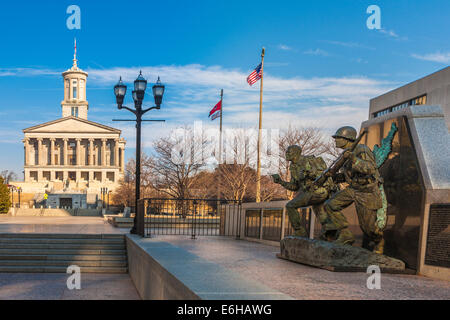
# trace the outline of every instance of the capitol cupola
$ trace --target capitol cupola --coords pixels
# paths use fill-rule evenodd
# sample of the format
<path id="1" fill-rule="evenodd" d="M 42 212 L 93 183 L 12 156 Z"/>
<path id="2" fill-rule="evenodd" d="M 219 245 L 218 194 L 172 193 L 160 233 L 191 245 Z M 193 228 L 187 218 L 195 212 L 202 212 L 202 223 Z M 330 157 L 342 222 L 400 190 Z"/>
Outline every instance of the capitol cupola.
<path id="1" fill-rule="evenodd" d="M 86 97 L 86 84 L 88 73 L 80 69 L 77 64 L 77 55 L 76 38 L 75 40 L 73 64 L 71 68 L 62 73 L 64 80 L 64 99 L 61 104 L 62 110 L 62 117 L 72 116 L 88 120 L 87 119 L 88 103 Z"/>

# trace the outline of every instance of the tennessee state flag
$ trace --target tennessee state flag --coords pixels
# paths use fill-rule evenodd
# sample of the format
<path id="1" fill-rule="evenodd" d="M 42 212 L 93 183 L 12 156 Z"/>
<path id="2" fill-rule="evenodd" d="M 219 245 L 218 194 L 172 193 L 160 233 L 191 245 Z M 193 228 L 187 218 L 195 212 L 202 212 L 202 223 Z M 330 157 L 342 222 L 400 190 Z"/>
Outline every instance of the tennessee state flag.
<path id="1" fill-rule="evenodd" d="M 210 112 L 209 115 L 209 117 L 217 111 L 221 110 L 222 106 L 222 100 L 220 100 L 214 107 Z"/>

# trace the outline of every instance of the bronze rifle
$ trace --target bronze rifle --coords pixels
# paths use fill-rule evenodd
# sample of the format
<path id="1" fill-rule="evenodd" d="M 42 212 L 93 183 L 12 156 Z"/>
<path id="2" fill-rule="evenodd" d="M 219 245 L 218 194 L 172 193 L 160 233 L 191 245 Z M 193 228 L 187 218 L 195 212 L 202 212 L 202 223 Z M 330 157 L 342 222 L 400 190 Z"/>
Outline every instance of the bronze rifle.
<path id="1" fill-rule="evenodd" d="M 344 155 L 346 151 L 350 151 L 353 152 L 363 137 L 367 132 L 367 130 L 364 130 L 360 135 L 354 142 L 353 145 L 349 148 L 344 150 L 344 151 L 333 163 L 330 167 L 326 170 L 317 178 L 316 177 L 315 181 L 312 183 L 317 186 L 322 186 L 328 178 L 329 176 L 333 177 L 347 161 L 348 159 L 345 158 Z"/>

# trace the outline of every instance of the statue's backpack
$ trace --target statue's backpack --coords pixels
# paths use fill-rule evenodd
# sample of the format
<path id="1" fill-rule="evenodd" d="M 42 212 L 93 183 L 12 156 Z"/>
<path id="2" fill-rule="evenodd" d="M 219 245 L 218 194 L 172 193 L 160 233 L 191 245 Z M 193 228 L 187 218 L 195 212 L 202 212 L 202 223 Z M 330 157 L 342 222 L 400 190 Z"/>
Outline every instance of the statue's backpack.
<path id="1" fill-rule="evenodd" d="M 325 162 L 322 157 L 308 156 L 307 157 L 308 163 L 311 168 L 311 170 L 310 168 L 313 177 L 316 178 L 321 175 L 321 173 L 327 169 L 327 166 Z"/>

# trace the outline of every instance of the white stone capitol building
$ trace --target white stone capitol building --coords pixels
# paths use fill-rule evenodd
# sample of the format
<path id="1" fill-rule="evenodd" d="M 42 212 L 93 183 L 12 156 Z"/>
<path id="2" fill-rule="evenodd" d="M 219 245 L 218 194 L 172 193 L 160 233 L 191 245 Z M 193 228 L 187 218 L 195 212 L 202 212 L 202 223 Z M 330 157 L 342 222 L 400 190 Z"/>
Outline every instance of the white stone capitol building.
<path id="1" fill-rule="evenodd" d="M 119 180 L 123 177 L 124 167 L 125 140 L 120 137 L 122 131 L 117 129 L 87 120 L 89 107 L 86 97 L 86 85 L 88 73 L 81 70 L 77 65 L 76 47 L 72 67 L 68 70 L 62 73 L 64 80 L 64 99 L 61 104 L 62 117 L 55 120 L 24 129 L 24 148 L 25 154 L 23 191 L 30 193 L 49 193 L 49 200 L 56 206 L 62 206 L 58 198 L 50 195 L 65 194 L 66 201 L 68 194 L 86 194 L 85 198 L 75 202 L 77 207 L 86 207 L 89 203 L 94 204 L 99 197 L 101 189 L 105 187 L 111 192 L 117 187 Z"/>

